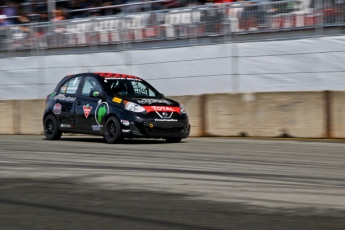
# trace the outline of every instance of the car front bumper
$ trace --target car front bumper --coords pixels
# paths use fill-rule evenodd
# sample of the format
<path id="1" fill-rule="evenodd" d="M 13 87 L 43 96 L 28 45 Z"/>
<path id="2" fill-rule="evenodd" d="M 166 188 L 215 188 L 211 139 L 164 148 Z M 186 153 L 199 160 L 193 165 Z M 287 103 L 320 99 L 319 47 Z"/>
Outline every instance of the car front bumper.
<path id="1" fill-rule="evenodd" d="M 125 121 L 121 120 L 122 126 L 122 131 L 123 137 L 128 138 L 135 138 L 139 137 L 146 138 L 186 138 L 189 136 L 191 127 L 187 119 L 183 120 L 175 119 L 148 119 L 136 117 L 131 121 Z"/>

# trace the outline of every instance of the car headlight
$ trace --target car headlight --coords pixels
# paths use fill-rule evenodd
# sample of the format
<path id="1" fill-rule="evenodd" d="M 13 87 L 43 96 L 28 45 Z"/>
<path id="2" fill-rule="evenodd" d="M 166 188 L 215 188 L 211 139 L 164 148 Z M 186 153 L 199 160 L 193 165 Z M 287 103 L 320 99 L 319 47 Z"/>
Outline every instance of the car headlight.
<path id="1" fill-rule="evenodd" d="M 133 112 L 143 112 L 146 110 L 143 107 L 135 103 L 127 101 L 124 101 L 125 107 L 125 109 Z"/>
<path id="2" fill-rule="evenodd" d="M 179 104 L 181 114 L 182 113 L 186 113 L 186 111 L 183 105 L 184 104 Z"/>

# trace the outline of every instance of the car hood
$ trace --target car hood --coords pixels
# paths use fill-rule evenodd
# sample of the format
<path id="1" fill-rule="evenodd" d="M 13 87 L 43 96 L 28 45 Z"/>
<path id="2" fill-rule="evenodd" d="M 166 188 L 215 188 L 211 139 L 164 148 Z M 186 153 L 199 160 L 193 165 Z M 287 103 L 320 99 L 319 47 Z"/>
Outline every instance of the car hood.
<path id="1" fill-rule="evenodd" d="M 166 98 L 141 98 L 135 97 L 137 98 L 132 98 L 129 100 L 135 103 L 139 104 L 143 106 L 179 106 L 179 103 L 173 100 Z"/>

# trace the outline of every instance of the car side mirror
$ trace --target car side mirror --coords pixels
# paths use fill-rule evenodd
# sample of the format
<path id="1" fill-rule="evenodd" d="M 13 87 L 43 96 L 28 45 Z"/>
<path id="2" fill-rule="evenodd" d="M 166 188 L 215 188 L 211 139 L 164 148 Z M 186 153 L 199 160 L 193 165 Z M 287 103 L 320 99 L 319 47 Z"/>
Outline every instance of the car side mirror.
<path id="1" fill-rule="evenodd" d="M 89 95 L 90 97 L 95 98 L 102 98 L 105 96 L 98 90 L 92 90 Z"/>
<path id="2" fill-rule="evenodd" d="M 162 98 L 164 98 L 164 94 L 160 93 L 159 92 L 159 96 Z"/>

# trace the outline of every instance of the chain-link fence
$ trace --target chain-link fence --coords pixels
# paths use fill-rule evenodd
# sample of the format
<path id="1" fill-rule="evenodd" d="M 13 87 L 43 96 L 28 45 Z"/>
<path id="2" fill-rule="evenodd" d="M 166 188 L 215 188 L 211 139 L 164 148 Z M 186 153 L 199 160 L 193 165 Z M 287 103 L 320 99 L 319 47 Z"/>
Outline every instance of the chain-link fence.
<path id="1" fill-rule="evenodd" d="M 198 40 L 207 37 L 222 37 L 240 34 L 248 34 L 270 32 L 317 29 L 334 26 L 345 26 L 344 3 L 327 4 L 327 0 L 313 2 L 309 5 L 305 5 L 300 1 L 290 0 L 292 1 L 264 2 L 257 3 L 253 2 L 241 1 L 230 4 L 222 4 L 204 5 L 196 7 L 180 8 L 165 10 L 151 11 L 139 13 L 122 13 L 111 16 L 86 18 L 33 24 L 15 25 L 0 28 L 0 51 L 5 52 L 20 50 L 32 50 L 71 47 L 96 46 L 114 44 L 126 44 L 131 43 L 188 39 L 194 39 L 194 43 L 198 45 Z"/>

